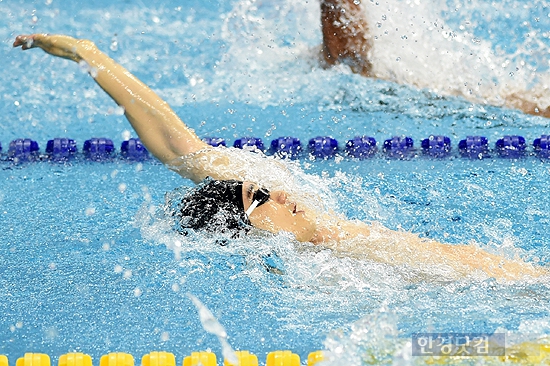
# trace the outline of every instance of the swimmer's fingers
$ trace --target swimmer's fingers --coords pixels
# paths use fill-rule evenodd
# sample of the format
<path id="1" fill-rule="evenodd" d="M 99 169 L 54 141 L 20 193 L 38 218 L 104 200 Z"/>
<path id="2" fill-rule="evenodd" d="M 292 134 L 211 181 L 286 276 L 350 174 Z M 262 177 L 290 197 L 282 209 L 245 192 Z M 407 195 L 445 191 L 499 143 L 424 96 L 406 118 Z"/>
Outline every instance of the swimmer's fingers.
<path id="1" fill-rule="evenodd" d="M 17 47 L 21 46 L 22 49 L 25 50 L 32 48 L 39 47 L 39 45 L 40 39 L 47 35 L 43 34 L 34 34 L 32 35 L 21 35 L 17 36 L 13 44 L 13 47 Z"/>
<path id="2" fill-rule="evenodd" d="M 13 44 L 14 47 L 21 46 L 23 50 L 37 47 L 52 55 L 63 58 L 79 61 L 80 59 L 77 53 L 80 46 L 88 48 L 88 49 L 94 46 L 92 42 L 84 40 L 78 40 L 69 36 L 59 35 L 37 34 L 31 35 L 23 35 L 17 36 Z"/>

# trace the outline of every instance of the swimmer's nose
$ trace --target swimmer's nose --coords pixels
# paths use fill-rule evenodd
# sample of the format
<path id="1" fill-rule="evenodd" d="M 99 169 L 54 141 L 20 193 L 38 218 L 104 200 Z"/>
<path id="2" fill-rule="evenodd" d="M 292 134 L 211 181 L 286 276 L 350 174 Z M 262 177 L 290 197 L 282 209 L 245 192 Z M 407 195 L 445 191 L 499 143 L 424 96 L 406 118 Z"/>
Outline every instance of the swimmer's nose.
<path id="1" fill-rule="evenodd" d="M 273 201 L 278 203 L 281 204 L 285 204 L 287 200 L 287 196 L 286 192 L 282 191 L 272 191 L 270 195 L 270 197 Z"/>

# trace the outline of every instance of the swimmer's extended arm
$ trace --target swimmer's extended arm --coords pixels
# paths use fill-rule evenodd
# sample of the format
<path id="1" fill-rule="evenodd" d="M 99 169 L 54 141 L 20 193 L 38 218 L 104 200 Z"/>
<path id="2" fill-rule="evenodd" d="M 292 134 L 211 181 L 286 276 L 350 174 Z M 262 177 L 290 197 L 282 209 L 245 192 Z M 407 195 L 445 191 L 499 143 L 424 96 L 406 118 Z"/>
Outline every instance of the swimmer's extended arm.
<path id="1" fill-rule="evenodd" d="M 323 55 L 326 62 L 330 65 L 341 63 L 349 65 L 353 72 L 366 76 L 371 76 L 372 65 L 369 59 L 369 52 L 372 47 L 371 39 L 360 1 L 356 0 L 321 0 L 321 21 L 323 37 Z"/>
<path id="2" fill-rule="evenodd" d="M 499 280 L 518 280 L 528 277 L 550 276 L 548 268 L 533 265 L 518 258 L 511 259 L 495 254 L 490 253 L 473 245 L 458 245 L 446 244 L 420 237 L 410 232 L 396 231 L 386 228 L 378 223 L 370 225 L 358 221 L 336 220 L 332 217 L 323 216 L 314 239 L 319 240 L 320 244 L 326 241 L 334 243 L 332 247 L 338 250 L 380 262 L 396 265 L 406 265 L 414 269 L 438 268 L 434 275 L 443 276 L 443 280 L 453 277 L 461 277 L 474 274 L 478 272 Z"/>
<path id="3" fill-rule="evenodd" d="M 20 46 L 25 50 L 31 48 L 40 48 L 52 55 L 72 60 L 76 62 L 86 62 L 91 68 L 91 74 L 102 89 L 110 95 L 116 103 L 124 108 L 125 114 L 144 145 L 151 153 L 163 163 L 167 163 L 181 156 L 201 150 L 208 146 L 190 128 L 186 126 L 165 101 L 161 99 L 158 95 L 124 68 L 98 49 L 93 42 L 86 40 L 79 40 L 71 37 L 58 35 L 36 34 L 32 35 L 19 35 L 12 46 L 16 47 Z M 201 177 L 190 177 L 200 181 Z"/>

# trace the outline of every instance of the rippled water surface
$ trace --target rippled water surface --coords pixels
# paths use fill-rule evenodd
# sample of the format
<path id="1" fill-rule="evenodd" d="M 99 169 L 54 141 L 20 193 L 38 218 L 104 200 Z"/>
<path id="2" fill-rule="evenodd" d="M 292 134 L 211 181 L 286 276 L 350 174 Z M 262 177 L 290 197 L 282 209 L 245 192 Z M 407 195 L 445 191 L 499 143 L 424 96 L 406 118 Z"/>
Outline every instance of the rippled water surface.
<path id="1" fill-rule="evenodd" d="M 452 244 L 470 243 L 492 252 L 546 266 L 550 260 L 547 240 L 550 163 L 530 155 L 523 158 L 471 160 L 458 157 L 457 142 L 469 135 L 486 135 L 492 147 L 502 135 L 523 135 L 530 144 L 538 136 L 550 133 L 549 120 L 501 107 L 509 93 L 517 93 L 548 107 L 550 7 L 546 1 L 462 2 L 383 1 L 363 3 L 374 38 L 373 58 L 379 81 L 351 74 L 345 66 L 324 70 L 317 61 L 321 38 L 318 1 L 161 1 L 157 2 L 97 1 L 86 3 L 53 0 L 32 2 L 0 0 L 0 56 L 3 61 L 0 70 L 0 140 L 4 154 L 11 139 L 26 137 L 37 140 L 43 149 L 48 138 L 73 137 L 80 146 L 88 137 L 109 136 L 117 144 L 134 133 L 118 109 L 79 66 L 35 50 L 24 52 L 10 47 L 16 34 L 33 32 L 64 33 L 89 39 L 157 91 L 200 136 L 222 136 L 231 143 L 237 137 L 255 135 L 269 142 L 273 137 L 293 135 L 305 142 L 311 137 L 328 134 L 338 139 L 341 147 L 353 136 L 367 134 L 381 141 L 394 135 L 413 136 L 416 145 L 431 134 L 448 135 L 453 142 L 453 156 L 438 160 L 420 156 L 407 160 L 388 159 L 381 153 L 372 159 L 357 161 L 342 157 L 318 162 L 305 157 L 288 165 L 300 183 L 343 215 Z M 345 365 L 376 363 L 425 364 L 425 358 L 409 358 L 411 334 L 422 332 L 504 332 L 512 344 L 550 335 L 550 286 L 545 280 L 504 283 L 474 276 L 452 281 L 438 277 L 438 268 L 412 269 L 378 263 L 362 257 L 297 242 L 289 235 L 256 234 L 221 247 L 204 235 L 181 237 L 172 231 L 170 219 L 163 215 L 164 194 L 189 183 L 153 161 L 138 164 L 117 160 L 101 164 L 78 161 L 65 165 L 44 162 L 18 165 L 0 162 L 0 347 L 12 362 L 26 352 L 47 352 L 55 359 L 67 351 L 87 352 L 97 361 L 102 354 L 114 351 L 130 352 L 136 357 L 160 349 L 176 353 L 177 362 L 193 351 L 209 349 L 222 356 L 218 339 L 204 331 L 188 292 L 202 301 L 225 327 L 233 348 L 251 350 L 263 361 L 268 351 L 289 348 L 305 359 L 310 351 L 329 348 L 340 356 L 330 364 Z"/>

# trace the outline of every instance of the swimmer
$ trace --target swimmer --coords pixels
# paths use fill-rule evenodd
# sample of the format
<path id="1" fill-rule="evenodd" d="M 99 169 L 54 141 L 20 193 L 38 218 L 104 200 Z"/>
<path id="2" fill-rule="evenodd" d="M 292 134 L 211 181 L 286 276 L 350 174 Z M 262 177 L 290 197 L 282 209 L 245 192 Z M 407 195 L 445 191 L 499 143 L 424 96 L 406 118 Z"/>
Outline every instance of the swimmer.
<path id="1" fill-rule="evenodd" d="M 283 190 L 269 190 L 259 185 L 261 179 L 245 179 L 263 174 L 255 165 L 247 165 L 234 158 L 233 149 L 224 147 L 214 148 L 202 141 L 175 113 L 168 104 L 153 91 L 123 67 L 98 49 L 93 42 L 60 35 L 35 34 L 18 36 L 12 46 L 24 49 L 39 48 L 52 55 L 87 64 L 87 68 L 96 82 L 124 111 L 125 115 L 147 149 L 164 164 L 169 164 L 182 176 L 201 184 L 185 195 L 178 204 L 177 216 L 180 231 L 193 230 L 204 230 L 236 237 L 247 234 L 252 229 L 274 233 L 289 232 L 300 242 L 308 242 L 392 265 L 404 265 L 414 269 L 438 268 L 438 272 L 448 280 L 477 273 L 502 280 L 516 280 L 541 276 L 548 273 L 544 268 L 534 266 L 519 259 L 509 259 L 490 253 L 471 245 L 451 245 L 421 238 L 411 233 L 390 230 L 379 224 L 369 224 L 340 216 L 333 212 L 319 212 L 298 199 L 290 199 L 291 195 Z M 266 164 L 284 165 L 275 159 L 264 159 Z M 281 180 L 292 179 L 282 175 L 268 178 Z M 258 156 L 247 152 L 241 153 Z"/>
<path id="2" fill-rule="evenodd" d="M 372 43 L 367 22 L 362 15 L 363 14 L 360 2 L 351 0 L 321 0 L 320 4 L 321 10 L 321 18 L 323 41 L 322 51 L 325 62 L 329 65 L 334 65 L 340 63 L 348 65 L 353 72 L 369 77 L 375 77 L 372 73 L 372 64 L 369 58 L 369 53 L 372 47 Z"/>
<path id="3" fill-rule="evenodd" d="M 323 37 L 322 57 L 327 65 L 331 66 L 341 63 L 349 66 L 352 71 L 364 76 L 376 78 L 369 55 L 372 48 L 372 41 L 365 15 L 365 10 L 361 7 L 361 0 L 320 0 L 321 12 L 321 25 Z M 549 91 L 546 87 L 544 94 L 530 93 L 534 95 L 520 95 L 516 93 L 511 93 L 503 96 L 505 107 L 518 109 L 526 113 L 550 118 L 550 106 L 539 105 L 536 100 L 546 96 Z M 467 99 L 470 95 L 462 95 Z"/>

